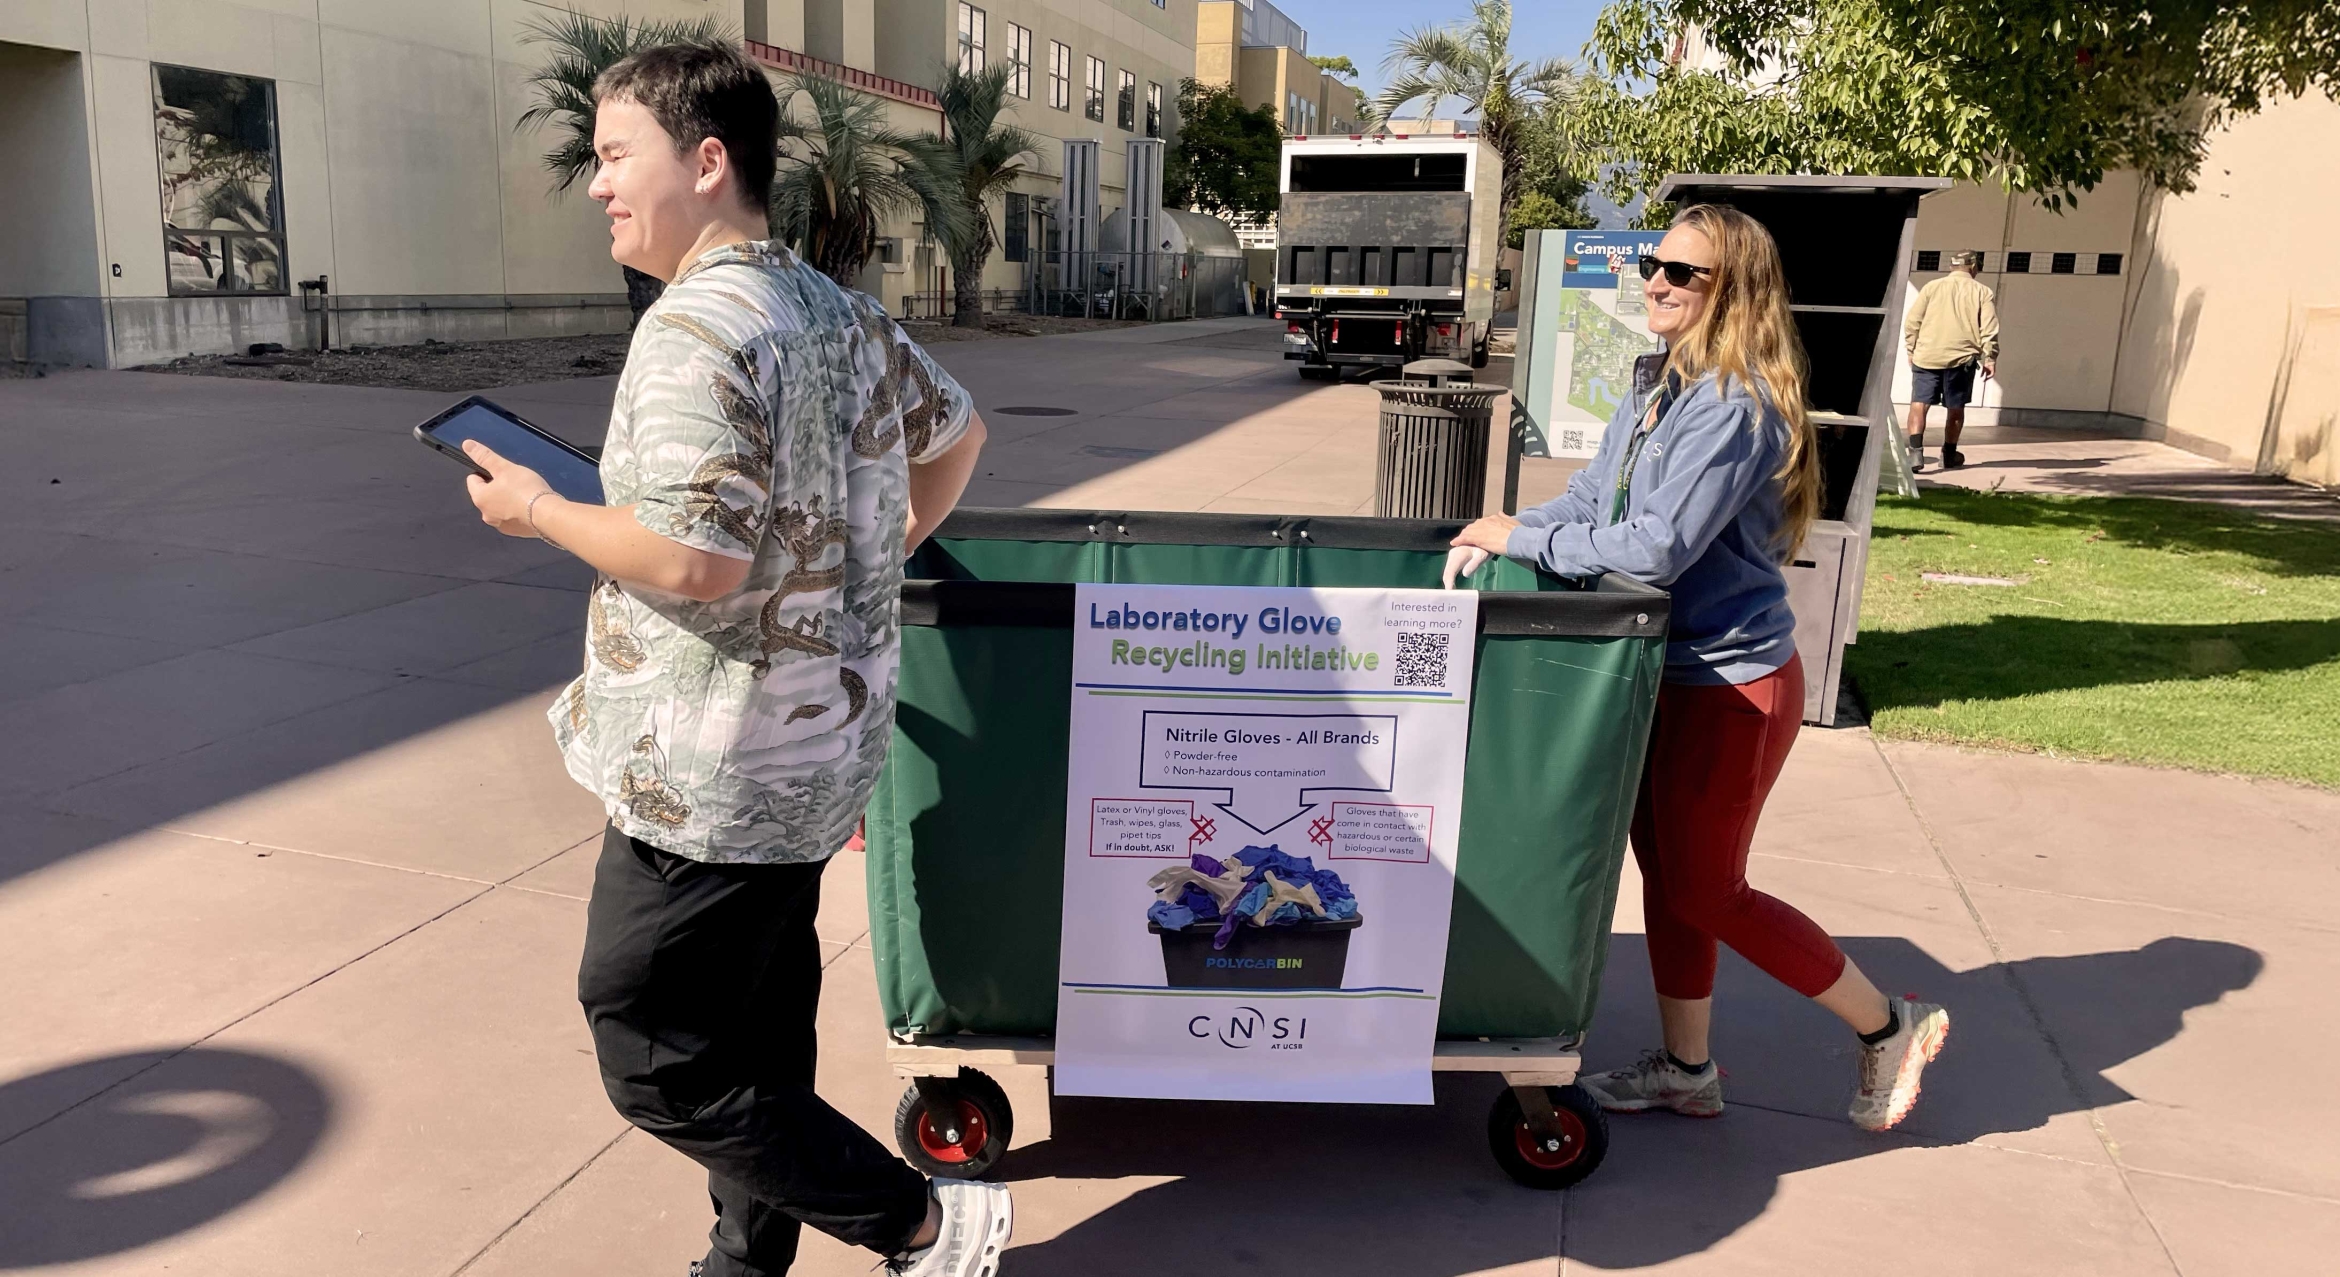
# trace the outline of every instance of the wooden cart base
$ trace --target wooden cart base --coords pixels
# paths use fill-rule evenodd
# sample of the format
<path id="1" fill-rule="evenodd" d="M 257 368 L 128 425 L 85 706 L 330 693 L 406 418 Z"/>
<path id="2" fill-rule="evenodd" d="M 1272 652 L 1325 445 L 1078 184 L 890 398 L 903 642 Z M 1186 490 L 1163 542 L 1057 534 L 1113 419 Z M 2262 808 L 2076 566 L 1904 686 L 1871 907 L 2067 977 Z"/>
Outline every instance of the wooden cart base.
<path id="1" fill-rule="evenodd" d="M 1434 1045 L 1432 1072 L 1500 1073 L 1509 1089 L 1498 1096 L 1489 1119 L 1489 1149 L 1508 1175 L 1526 1186 L 1544 1189 L 1564 1189 L 1591 1174 L 1605 1155 L 1608 1140 L 1605 1114 L 1576 1083 L 1581 1063 L 1579 1036 L 1557 1038 L 1441 1040 Z M 904 1157 L 927 1174 L 973 1178 L 987 1174 L 1007 1154 L 1014 1119 L 1005 1094 L 985 1071 L 1010 1067 L 1049 1067 L 1055 1063 L 1051 1038 L 962 1034 L 912 1037 L 888 1042 L 887 1061 L 896 1075 L 912 1082 L 897 1108 L 895 1135 Z"/>

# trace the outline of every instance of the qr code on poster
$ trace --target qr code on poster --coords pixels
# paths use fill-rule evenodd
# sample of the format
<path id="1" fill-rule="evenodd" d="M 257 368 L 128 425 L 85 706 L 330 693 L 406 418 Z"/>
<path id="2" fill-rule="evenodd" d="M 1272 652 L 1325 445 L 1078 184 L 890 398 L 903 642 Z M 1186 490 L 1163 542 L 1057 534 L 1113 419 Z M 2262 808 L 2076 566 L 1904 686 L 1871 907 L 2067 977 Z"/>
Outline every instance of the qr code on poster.
<path id="1" fill-rule="evenodd" d="M 1586 448 L 1585 436 L 1583 430 L 1563 430 L 1561 434 L 1561 446 L 1564 451 L 1573 453 L 1582 451 Z"/>
<path id="2" fill-rule="evenodd" d="M 1393 687 L 1444 688 L 1447 684 L 1450 635 L 1417 631 L 1399 631 L 1396 635 L 1396 666 Z"/>

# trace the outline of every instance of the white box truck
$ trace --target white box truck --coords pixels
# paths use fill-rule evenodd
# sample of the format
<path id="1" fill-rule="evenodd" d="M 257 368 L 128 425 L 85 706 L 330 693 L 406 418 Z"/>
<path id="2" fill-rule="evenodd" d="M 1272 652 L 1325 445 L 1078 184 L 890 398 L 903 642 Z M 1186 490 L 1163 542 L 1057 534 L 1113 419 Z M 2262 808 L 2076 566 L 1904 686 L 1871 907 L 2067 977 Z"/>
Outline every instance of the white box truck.
<path id="1" fill-rule="evenodd" d="M 1282 146 L 1275 277 L 1276 313 L 1286 321 L 1285 358 L 1299 362 L 1302 378 L 1337 378 L 1344 367 L 1398 366 L 1423 357 L 1456 358 L 1484 367 L 1493 309 L 1499 253 L 1501 165 L 1495 149 L 1471 134 L 1405 136 L 1293 137 Z"/>

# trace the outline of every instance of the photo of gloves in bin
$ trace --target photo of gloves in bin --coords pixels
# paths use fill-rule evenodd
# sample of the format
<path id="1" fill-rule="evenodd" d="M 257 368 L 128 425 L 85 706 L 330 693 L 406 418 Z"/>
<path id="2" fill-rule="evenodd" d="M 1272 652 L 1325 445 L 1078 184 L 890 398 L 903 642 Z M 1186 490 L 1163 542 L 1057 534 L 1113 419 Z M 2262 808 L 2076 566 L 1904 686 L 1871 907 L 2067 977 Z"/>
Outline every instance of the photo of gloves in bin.
<path id="1" fill-rule="evenodd" d="M 1186 865 L 1166 868 L 1148 880 L 1155 897 L 1147 912 L 1148 930 L 1161 936 L 1167 986 L 1176 988 L 1299 989 L 1341 987 L 1350 935 L 1362 922 L 1356 897 L 1335 871 L 1316 868 L 1310 858 L 1291 856 L 1273 846 L 1248 846 L 1223 860 L 1196 853 Z"/>

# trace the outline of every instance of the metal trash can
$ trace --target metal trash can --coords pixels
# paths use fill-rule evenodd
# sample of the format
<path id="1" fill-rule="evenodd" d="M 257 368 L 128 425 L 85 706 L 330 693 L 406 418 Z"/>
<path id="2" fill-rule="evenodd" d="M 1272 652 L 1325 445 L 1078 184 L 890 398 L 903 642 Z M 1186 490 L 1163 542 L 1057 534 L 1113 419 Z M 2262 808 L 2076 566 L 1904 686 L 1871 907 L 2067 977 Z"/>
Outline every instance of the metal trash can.
<path id="1" fill-rule="evenodd" d="M 1405 366 L 1403 379 L 1374 383 L 1382 398 L 1379 418 L 1375 514 L 1384 517 L 1474 520 L 1483 513 L 1493 400 L 1503 388 L 1468 382 L 1469 368 L 1455 360 L 1419 360 Z"/>

